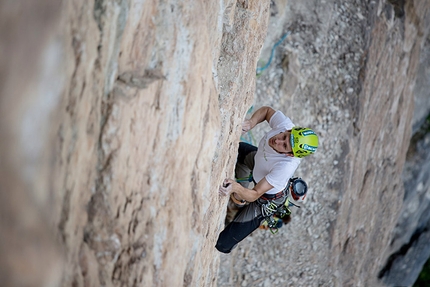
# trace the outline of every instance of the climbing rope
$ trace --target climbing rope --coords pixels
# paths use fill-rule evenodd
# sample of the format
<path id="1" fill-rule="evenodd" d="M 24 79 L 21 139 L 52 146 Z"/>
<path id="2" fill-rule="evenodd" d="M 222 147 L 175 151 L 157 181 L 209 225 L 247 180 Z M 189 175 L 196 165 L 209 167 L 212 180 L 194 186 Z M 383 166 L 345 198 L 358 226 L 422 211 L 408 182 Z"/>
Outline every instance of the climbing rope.
<path id="1" fill-rule="evenodd" d="M 257 77 L 260 76 L 263 71 L 266 70 L 271 63 L 273 58 L 276 47 L 282 43 L 290 33 L 288 32 L 285 34 L 284 34 L 282 38 L 276 43 L 275 44 L 272 48 L 271 53 L 269 60 L 266 65 L 260 68 L 261 67 L 257 67 L 256 73 Z"/>
<path id="2" fill-rule="evenodd" d="M 252 174 L 251 174 L 247 177 L 238 178 L 237 177 L 236 182 L 252 182 L 253 180 Z"/>
<path id="3" fill-rule="evenodd" d="M 255 146 L 256 144 L 256 140 L 251 130 L 249 131 L 245 134 L 240 137 L 240 139 L 242 142 L 246 142 L 247 143 Z"/>

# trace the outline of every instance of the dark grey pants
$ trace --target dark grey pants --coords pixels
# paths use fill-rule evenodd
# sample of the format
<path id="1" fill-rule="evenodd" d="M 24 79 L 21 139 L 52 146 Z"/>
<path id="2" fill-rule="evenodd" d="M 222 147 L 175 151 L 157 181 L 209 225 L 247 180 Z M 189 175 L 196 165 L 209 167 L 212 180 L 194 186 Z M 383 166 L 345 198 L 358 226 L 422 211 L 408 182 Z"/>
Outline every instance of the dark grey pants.
<path id="1" fill-rule="evenodd" d="M 217 241 L 216 247 L 218 251 L 225 253 L 230 253 L 233 248 L 255 230 L 259 227 L 265 218 L 262 214 L 261 208 L 263 204 L 269 202 L 260 198 L 255 201 L 250 203 L 241 209 L 239 211 L 233 221 L 228 224 L 225 228 L 220 234 Z M 282 197 L 271 202 L 275 203 L 279 208 L 285 201 L 286 197 Z"/>

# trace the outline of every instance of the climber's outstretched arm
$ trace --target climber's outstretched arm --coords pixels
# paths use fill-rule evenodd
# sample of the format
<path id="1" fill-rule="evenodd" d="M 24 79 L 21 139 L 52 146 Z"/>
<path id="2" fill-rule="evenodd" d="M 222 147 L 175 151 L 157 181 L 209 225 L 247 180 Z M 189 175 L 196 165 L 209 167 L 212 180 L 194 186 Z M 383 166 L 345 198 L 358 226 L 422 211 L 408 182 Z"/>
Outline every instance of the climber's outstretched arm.
<path id="1" fill-rule="evenodd" d="M 250 119 L 246 120 L 242 123 L 242 131 L 243 133 L 247 132 L 253 128 L 258 124 L 264 121 L 265 119 L 268 123 L 269 122 L 271 118 L 276 111 L 272 108 L 267 106 L 262 106 L 264 107 L 259 108 L 252 116 Z"/>

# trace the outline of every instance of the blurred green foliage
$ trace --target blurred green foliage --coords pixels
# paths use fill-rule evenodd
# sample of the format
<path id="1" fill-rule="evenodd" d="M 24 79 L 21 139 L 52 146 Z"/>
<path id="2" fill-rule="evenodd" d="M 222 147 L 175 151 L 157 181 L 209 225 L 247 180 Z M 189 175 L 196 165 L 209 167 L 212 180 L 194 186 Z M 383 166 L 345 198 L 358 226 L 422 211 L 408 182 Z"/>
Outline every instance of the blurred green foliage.
<path id="1" fill-rule="evenodd" d="M 423 267 L 423 268 L 418 278 L 414 284 L 413 287 L 429 287 L 430 285 L 430 258 L 429 258 Z M 430 113 L 427 117 L 425 122 L 422 126 L 420 130 L 416 135 L 419 139 L 422 139 L 425 135 L 426 134 L 430 132 Z"/>
<path id="2" fill-rule="evenodd" d="M 414 284 L 413 287 L 426 287 L 430 286 L 430 258 L 425 264 L 418 278 Z"/>

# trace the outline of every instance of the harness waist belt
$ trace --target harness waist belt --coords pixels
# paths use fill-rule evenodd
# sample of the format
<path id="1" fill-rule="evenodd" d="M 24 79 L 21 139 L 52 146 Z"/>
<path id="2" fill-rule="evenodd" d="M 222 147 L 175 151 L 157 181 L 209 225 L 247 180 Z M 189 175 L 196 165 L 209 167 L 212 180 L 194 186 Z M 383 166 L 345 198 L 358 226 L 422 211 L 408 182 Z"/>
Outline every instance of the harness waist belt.
<path id="1" fill-rule="evenodd" d="M 265 200 L 275 200 L 280 198 L 284 196 L 284 192 L 282 191 L 279 192 L 275 194 L 266 194 L 266 193 L 261 196 L 262 199 Z"/>

